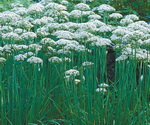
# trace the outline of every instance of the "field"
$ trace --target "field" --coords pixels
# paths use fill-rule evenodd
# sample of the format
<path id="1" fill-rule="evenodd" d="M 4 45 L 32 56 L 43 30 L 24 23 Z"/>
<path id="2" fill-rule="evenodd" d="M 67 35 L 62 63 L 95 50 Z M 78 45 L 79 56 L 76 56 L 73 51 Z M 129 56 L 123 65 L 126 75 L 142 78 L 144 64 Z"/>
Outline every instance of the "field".
<path id="1" fill-rule="evenodd" d="M 19 2 L 11 4 L 8 10 L 0 12 L 0 125 L 150 125 L 150 24 L 140 19 L 138 15 L 132 14 L 122 14 L 112 6 L 105 4 L 101 4 L 97 6 L 90 6 L 91 0 L 83 0 L 83 3 L 79 3 L 73 4 L 65 0 L 56 1 L 54 0 L 43 0 L 38 3 L 32 3 L 25 6 Z"/>

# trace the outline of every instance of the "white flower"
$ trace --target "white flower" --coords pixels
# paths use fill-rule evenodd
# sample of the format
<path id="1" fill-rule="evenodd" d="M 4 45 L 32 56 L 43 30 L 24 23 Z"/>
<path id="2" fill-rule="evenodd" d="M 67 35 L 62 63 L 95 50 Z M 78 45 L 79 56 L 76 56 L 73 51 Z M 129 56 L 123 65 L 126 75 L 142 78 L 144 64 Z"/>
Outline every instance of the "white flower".
<path id="1" fill-rule="evenodd" d="M 111 32 L 112 31 L 112 27 L 108 25 L 104 25 L 106 26 L 101 26 L 98 30 L 98 32 Z"/>
<path id="2" fill-rule="evenodd" d="M 71 62 L 71 59 L 66 57 L 62 59 L 64 62 Z"/>
<path id="3" fill-rule="evenodd" d="M 42 45 L 46 45 L 47 46 L 48 45 L 53 46 L 57 43 L 55 41 L 50 38 L 43 38 L 40 43 Z"/>
<path id="4" fill-rule="evenodd" d="M 20 55 L 17 55 L 13 58 L 17 61 L 23 61 L 28 57 L 22 54 L 18 54 Z"/>
<path id="5" fill-rule="evenodd" d="M 17 45 L 17 47 L 19 50 L 22 49 L 28 49 L 28 46 L 26 45 Z"/>
<path id="6" fill-rule="evenodd" d="M 31 14 L 35 14 L 43 12 L 44 8 L 44 6 L 42 4 L 38 3 L 34 4 L 31 4 L 28 9 L 28 12 Z"/>
<path id="7" fill-rule="evenodd" d="M 68 31 L 60 30 L 58 31 L 57 31 L 51 34 L 53 35 L 57 37 L 57 38 L 64 39 L 73 39 L 74 38 L 74 34 Z"/>
<path id="8" fill-rule="evenodd" d="M 82 15 L 83 17 L 95 14 L 93 11 L 82 11 Z"/>
<path id="9" fill-rule="evenodd" d="M 99 41 L 101 37 L 99 36 L 93 36 L 89 38 L 88 38 L 86 42 L 86 43 L 90 43 Z"/>
<path id="10" fill-rule="evenodd" d="M 98 88 L 97 87 L 96 92 L 100 92 L 104 93 L 108 91 L 104 88 Z"/>
<path id="11" fill-rule="evenodd" d="M 127 57 L 126 56 L 130 58 L 132 59 L 136 59 L 140 61 L 146 61 L 150 62 L 150 55 L 146 49 L 140 49 L 142 48 L 134 49 L 133 49 L 129 47 L 125 48 L 122 50 L 122 55 L 126 55 L 125 58 Z M 121 57 L 117 57 L 120 58 L 121 60 Z"/>
<path id="12" fill-rule="evenodd" d="M 119 56 L 117 59 L 116 57 L 116 61 L 123 61 L 127 59 L 129 57 L 126 55 L 123 55 Z"/>
<path id="13" fill-rule="evenodd" d="M 87 48 L 83 45 L 80 45 L 75 47 L 75 51 L 81 52 L 85 52 L 86 50 L 90 52 L 89 49 L 85 49 Z"/>
<path id="14" fill-rule="evenodd" d="M 55 49 L 50 46 L 48 46 L 47 49 L 49 54 L 55 53 L 56 51 L 56 49 Z"/>
<path id="15" fill-rule="evenodd" d="M 44 16 L 45 17 L 40 18 L 42 19 L 37 19 L 33 21 L 33 24 L 41 26 L 42 25 L 46 25 L 46 24 L 54 22 L 54 19 L 53 18 Z"/>
<path id="16" fill-rule="evenodd" d="M 119 19 L 123 17 L 120 13 L 113 13 L 109 15 L 109 17 L 115 19 Z"/>
<path id="17" fill-rule="evenodd" d="M 109 85 L 105 83 L 100 83 L 102 84 L 98 85 L 101 89 L 102 88 L 109 87 Z"/>
<path id="18" fill-rule="evenodd" d="M 91 32 L 95 32 L 97 29 L 95 24 L 91 22 L 86 22 L 88 23 L 82 23 L 78 26 L 80 26 L 78 30 L 76 31 L 79 32 L 85 31 L 88 32 L 86 31 Z"/>
<path id="19" fill-rule="evenodd" d="M 105 26 L 106 24 L 98 20 L 93 20 L 93 19 L 88 22 L 90 22 L 94 24 L 94 26 L 95 24 L 97 28 L 100 28 L 101 26 Z"/>
<path id="20" fill-rule="evenodd" d="M 3 50 L 3 47 L 0 46 L 0 52 L 4 51 Z"/>
<path id="21" fill-rule="evenodd" d="M 121 25 L 127 25 L 133 23 L 133 22 L 134 21 L 129 18 L 124 18 L 126 19 L 122 19 L 120 22 Z"/>
<path id="22" fill-rule="evenodd" d="M 40 2 L 38 2 L 45 6 L 46 5 L 51 2 L 53 2 L 53 0 L 40 0 Z"/>
<path id="23" fill-rule="evenodd" d="M 82 65 L 85 66 L 90 66 L 94 64 L 94 63 L 86 61 L 87 62 L 83 62 Z"/>
<path id="24" fill-rule="evenodd" d="M 63 24 L 55 23 L 49 23 L 47 26 L 48 31 L 50 32 L 54 32 L 56 30 L 60 31 L 61 30 L 67 30 L 68 28 L 68 26 Z"/>
<path id="25" fill-rule="evenodd" d="M 97 14 L 92 15 L 88 16 L 89 19 L 97 20 L 101 19 L 101 16 Z"/>
<path id="26" fill-rule="evenodd" d="M 100 38 L 98 41 L 91 43 L 91 46 L 95 46 L 99 47 L 109 45 L 111 45 L 112 41 L 111 43 L 111 40 L 104 38 Z"/>
<path id="27" fill-rule="evenodd" d="M 38 52 L 38 51 L 42 50 L 40 49 L 43 47 L 38 44 L 30 44 L 29 46 L 29 50 Z"/>
<path id="28" fill-rule="evenodd" d="M 15 41 L 17 41 L 21 39 L 19 35 L 17 33 L 11 32 L 9 33 L 3 34 L 2 37 L 4 40 Z"/>
<path id="29" fill-rule="evenodd" d="M 71 51 L 62 49 L 61 49 L 57 51 L 58 54 L 62 54 L 66 55 L 71 54 Z"/>
<path id="30" fill-rule="evenodd" d="M 66 0 L 62 0 L 61 3 L 61 4 L 66 6 L 70 3 Z"/>
<path id="31" fill-rule="evenodd" d="M 36 33 L 38 37 L 39 36 L 41 37 L 45 37 L 51 34 L 49 33 L 47 28 L 45 26 L 43 27 L 38 28 Z"/>
<path id="32" fill-rule="evenodd" d="M 150 37 L 149 39 L 142 41 L 142 44 L 150 45 Z"/>
<path id="33" fill-rule="evenodd" d="M 75 83 L 77 84 L 80 83 L 81 80 L 77 79 L 75 79 Z"/>
<path id="34" fill-rule="evenodd" d="M 10 11 L 12 11 L 19 15 L 24 16 L 28 14 L 28 12 L 26 8 L 22 7 L 16 7 L 18 8 L 14 8 Z"/>
<path id="35" fill-rule="evenodd" d="M 19 3 L 21 2 L 19 1 L 16 2 L 9 5 L 13 8 L 18 7 L 23 7 L 23 4 Z"/>
<path id="36" fill-rule="evenodd" d="M 122 37 L 120 36 L 118 36 L 114 34 L 109 38 L 113 41 L 122 41 Z"/>
<path id="37" fill-rule="evenodd" d="M 112 33 L 118 36 L 123 36 L 131 32 L 128 28 L 124 27 L 119 27 L 112 32 Z"/>
<path id="38" fill-rule="evenodd" d="M 62 61 L 62 59 L 58 57 L 55 56 L 48 59 L 48 61 L 52 63 L 61 63 Z"/>
<path id="39" fill-rule="evenodd" d="M 12 30 L 14 29 L 10 26 L 1 26 L 0 28 L 0 32 L 6 33 L 14 31 Z"/>
<path id="40" fill-rule="evenodd" d="M 64 6 L 60 4 L 54 3 L 50 2 L 52 3 L 47 4 L 45 7 L 45 9 L 51 9 L 59 11 L 67 10 L 68 9 Z"/>
<path id="41" fill-rule="evenodd" d="M 127 26 L 127 28 L 133 30 L 137 30 L 141 31 L 146 34 L 150 34 L 150 27 L 147 23 L 147 25 L 143 22 L 141 21 L 137 21 L 139 22 L 132 23 Z"/>
<path id="42" fill-rule="evenodd" d="M 36 55 L 32 52 L 27 52 L 23 55 L 27 57 L 28 57 Z"/>
<path id="43" fill-rule="evenodd" d="M 38 36 L 33 32 L 26 32 L 22 34 L 21 37 L 22 39 L 27 40 L 32 40 Z"/>
<path id="44" fill-rule="evenodd" d="M 135 51 L 131 48 L 129 47 L 127 47 L 122 50 L 122 55 L 129 55 L 133 53 L 133 55 Z"/>
<path id="45" fill-rule="evenodd" d="M 95 0 L 82 0 L 83 3 L 89 2 L 93 2 Z"/>
<path id="46" fill-rule="evenodd" d="M 107 4 L 103 4 L 101 5 L 96 9 L 100 12 L 99 13 L 109 12 L 111 12 L 116 11 L 114 10 L 116 9 L 111 6 Z"/>
<path id="47" fill-rule="evenodd" d="M 78 42 L 74 40 L 71 40 L 61 39 L 57 41 L 56 40 L 57 47 L 64 46 L 68 44 L 74 44 L 78 45 Z"/>
<path id="48" fill-rule="evenodd" d="M 34 22 L 32 21 L 36 19 L 34 17 L 33 19 L 30 15 L 22 19 L 29 22 Z"/>
<path id="49" fill-rule="evenodd" d="M 70 44 L 65 45 L 63 49 L 66 50 L 71 50 L 69 51 L 73 50 L 76 50 L 77 46 L 78 48 L 77 44 L 72 43 L 68 43 Z M 78 45 L 79 45 L 79 44 L 78 43 Z"/>
<path id="50" fill-rule="evenodd" d="M 49 9 L 45 11 L 44 14 L 46 16 L 51 17 L 55 20 L 58 21 L 60 14 L 61 16 L 60 12 L 55 9 Z"/>
<path id="51" fill-rule="evenodd" d="M 6 59 L 2 57 L 0 57 L 0 63 L 2 63 L 6 61 Z"/>
<path id="52" fill-rule="evenodd" d="M 26 30 L 20 28 L 16 28 L 15 30 L 14 28 L 14 33 L 16 33 L 20 35 L 21 34 L 24 32 L 26 32 Z"/>
<path id="53" fill-rule="evenodd" d="M 86 11 L 90 10 L 90 9 L 89 5 L 82 3 L 78 3 L 80 4 L 75 5 L 74 8 L 76 10 Z"/>
<path id="54" fill-rule="evenodd" d="M 3 52 L 11 53 L 14 49 L 13 49 L 11 45 L 5 44 L 7 45 L 3 46 Z"/>
<path id="55" fill-rule="evenodd" d="M 133 14 L 131 14 L 126 16 L 125 15 L 125 19 L 130 19 L 134 21 L 140 20 L 139 19 L 139 17 Z"/>
<path id="56" fill-rule="evenodd" d="M 36 64 L 41 63 L 43 63 L 43 60 L 40 58 L 32 56 L 32 58 L 31 56 L 28 60 L 27 58 L 27 62 Z"/>
<path id="57" fill-rule="evenodd" d="M 74 69 L 69 69 L 71 70 L 67 70 L 65 73 L 65 76 L 70 76 L 68 77 L 73 76 L 74 76 L 74 77 L 79 75 L 79 71 Z"/>
<path id="58" fill-rule="evenodd" d="M 130 32 L 123 36 L 122 40 L 125 42 L 130 42 L 128 43 L 132 42 L 130 43 L 135 43 L 139 40 L 144 38 L 144 33 L 139 31 L 132 31 L 134 32 Z"/>
<path id="59" fill-rule="evenodd" d="M 93 36 L 94 35 L 86 31 L 79 31 L 81 32 L 77 32 L 73 35 L 75 35 L 75 39 L 80 40 L 84 40 Z"/>
<path id="60" fill-rule="evenodd" d="M 15 13 L 14 12 L 6 11 L 2 13 L 0 13 L 0 24 L 3 23 L 14 22 L 20 19 L 21 19 L 21 17 Z"/>
<path id="61" fill-rule="evenodd" d="M 12 23 L 11 24 L 11 25 L 19 28 L 28 29 L 32 28 L 33 26 L 28 20 L 24 19 L 23 20 L 19 20 Z"/>
<path id="62" fill-rule="evenodd" d="M 82 12 L 79 10 L 74 10 L 70 12 L 69 15 L 71 18 L 77 19 L 82 17 Z"/>
<path id="63" fill-rule="evenodd" d="M 150 25 L 144 21 L 138 21 L 134 23 L 137 24 L 144 26 L 145 27 L 146 27 L 150 28 Z"/>

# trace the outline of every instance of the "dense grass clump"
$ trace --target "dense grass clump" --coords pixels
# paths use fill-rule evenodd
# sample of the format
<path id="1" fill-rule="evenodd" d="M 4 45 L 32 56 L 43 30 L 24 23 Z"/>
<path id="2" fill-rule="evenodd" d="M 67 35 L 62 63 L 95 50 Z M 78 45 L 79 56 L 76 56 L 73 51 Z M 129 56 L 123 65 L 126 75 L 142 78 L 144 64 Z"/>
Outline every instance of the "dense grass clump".
<path id="1" fill-rule="evenodd" d="M 0 13 L 0 105 L 0 125 L 30 125 L 34 124 L 39 125 L 61 124 L 68 125 L 146 125 L 150 124 L 150 105 L 149 101 L 150 91 L 150 25 L 144 21 L 140 21 L 137 15 L 131 14 L 124 16 L 119 13 L 115 8 L 109 5 L 105 4 L 92 8 L 88 4 L 82 3 L 78 3 L 73 6 L 66 0 L 59 1 L 51 0 L 42 0 L 41 2 L 29 5 L 29 7 L 25 7 L 19 3 L 12 3 L 10 10 L 4 11 Z"/>

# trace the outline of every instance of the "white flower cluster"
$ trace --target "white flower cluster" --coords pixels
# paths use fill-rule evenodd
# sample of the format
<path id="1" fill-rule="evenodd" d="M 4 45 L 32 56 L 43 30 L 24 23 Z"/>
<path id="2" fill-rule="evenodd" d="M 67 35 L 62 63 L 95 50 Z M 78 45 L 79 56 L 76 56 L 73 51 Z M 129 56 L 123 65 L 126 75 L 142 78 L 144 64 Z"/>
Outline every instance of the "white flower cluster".
<path id="1" fill-rule="evenodd" d="M 113 13 L 109 15 L 110 18 L 115 19 L 119 19 L 123 17 L 120 13 Z"/>
<path id="2" fill-rule="evenodd" d="M 59 30 L 61 31 L 57 31 L 51 34 L 54 36 L 55 36 L 60 39 L 73 39 L 74 38 L 74 34 L 68 31 L 67 31 Z"/>
<path id="3" fill-rule="evenodd" d="M 43 60 L 41 58 L 32 56 L 32 58 L 31 56 L 28 60 L 27 58 L 27 62 L 31 63 L 32 64 L 38 64 L 43 63 Z"/>
<path id="4" fill-rule="evenodd" d="M 143 21 L 138 21 L 139 17 L 133 14 L 128 15 L 124 17 L 120 13 L 116 13 L 114 8 L 112 6 L 105 4 L 100 5 L 92 10 L 87 3 L 94 2 L 93 0 L 82 0 L 84 3 L 79 3 L 74 5 L 71 10 L 68 7 L 70 3 L 65 0 L 55 2 L 55 0 L 41 0 L 41 2 L 32 4 L 27 8 L 23 6 L 19 3 L 13 4 L 11 10 L 5 11 L 0 13 L 0 39 L 1 43 L 0 52 L 0 56 L 5 57 L 14 56 L 15 61 L 21 61 L 33 63 L 41 63 L 43 62 L 42 58 L 52 63 L 70 63 L 71 67 L 77 59 L 75 58 L 79 54 L 93 54 L 94 50 L 92 49 L 99 49 L 108 46 L 114 46 L 114 50 L 118 50 L 120 56 L 115 60 L 118 61 L 135 58 L 139 60 L 145 61 L 149 61 L 149 50 L 148 50 L 150 43 L 150 25 Z M 82 64 L 80 64 L 84 67 L 94 65 L 93 61 L 92 61 L 87 58 L 90 62 L 85 62 L 81 59 Z M 114 25 L 111 21 L 117 23 Z"/>
<path id="5" fill-rule="evenodd" d="M 68 9 L 64 6 L 63 5 L 51 2 L 52 3 L 47 4 L 45 7 L 46 10 L 50 9 L 54 10 L 61 11 L 67 10 Z"/>
<path id="6" fill-rule="evenodd" d="M 56 42 L 50 38 L 43 38 L 40 43 L 42 45 L 48 46 L 52 46 L 56 45 Z"/>
<path id="7" fill-rule="evenodd" d="M 24 7 L 15 7 L 17 8 L 12 8 L 14 9 L 10 10 L 17 14 L 21 16 L 24 16 L 28 14 L 28 9 Z"/>
<path id="8" fill-rule="evenodd" d="M 69 14 L 70 18 L 72 18 L 77 19 L 82 17 L 82 11 L 78 10 L 72 10 Z"/>
<path id="9" fill-rule="evenodd" d="M 16 41 L 20 40 L 21 38 L 18 34 L 13 32 L 8 32 L 10 33 L 3 34 L 2 37 L 3 40 Z"/>
<path id="10" fill-rule="evenodd" d="M 95 0 L 82 0 L 83 3 L 93 2 Z"/>
<path id="11" fill-rule="evenodd" d="M 28 20 L 24 19 L 23 20 L 19 20 L 10 24 L 13 26 L 19 28 L 27 29 L 27 30 L 32 28 L 33 26 Z"/>
<path id="12" fill-rule="evenodd" d="M 91 20 L 100 20 L 102 17 L 100 15 L 96 14 L 92 15 L 90 15 L 87 17 Z"/>
<path id="13" fill-rule="evenodd" d="M 136 15 L 132 14 L 125 16 L 125 19 L 130 19 L 134 21 L 140 20 L 138 19 L 140 18 Z"/>
<path id="14" fill-rule="evenodd" d="M 0 63 L 2 63 L 6 61 L 6 59 L 2 57 L 0 57 Z"/>
<path id="15" fill-rule="evenodd" d="M 102 46 L 111 45 L 112 41 L 111 43 L 111 40 L 104 38 L 99 38 L 98 41 L 91 43 L 91 46 L 101 47 Z"/>
<path id="16" fill-rule="evenodd" d="M 80 4 L 75 5 L 74 8 L 76 10 L 86 11 L 90 10 L 90 9 L 89 5 L 82 3 L 78 3 Z"/>
<path id="17" fill-rule="evenodd" d="M 116 61 L 123 61 L 127 59 L 128 58 L 135 59 L 139 61 L 143 61 L 150 62 L 150 53 L 145 49 L 133 49 L 129 47 L 125 48 L 122 50 L 122 55 L 117 58 L 116 57 Z"/>
<path id="18" fill-rule="evenodd" d="M 18 55 L 17 55 L 13 58 L 17 61 L 23 61 L 28 57 L 26 55 L 20 54 Z"/>
<path id="19" fill-rule="evenodd" d="M 37 19 L 33 21 L 33 24 L 41 26 L 43 25 L 47 25 L 46 24 L 54 22 L 54 19 L 50 17 L 45 16 L 40 19 Z"/>
<path id="20" fill-rule="evenodd" d="M 129 14 L 131 15 L 124 16 L 126 17 L 120 21 L 121 24 L 126 26 L 127 25 L 133 23 L 135 21 L 139 20 L 139 17 L 133 14 Z"/>
<path id="21" fill-rule="evenodd" d="M 115 11 L 115 8 L 111 6 L 106 4 L 104 4 L 100 5 L 97 9 L 98 10 L 100 14 L 106 12 L 111 12 Z"/>
<path id="22" fill-rule="evenodd" d="M 43 12 L 44 8 L 44 6 L 42 4 L 38 3 L 34 4 L 31 4 L 28 9 L 28 13 L 31 14 L 37 14 Z"/>
<path id="23" fill-rule="evenodd" d="M 98 86 L 100 87 L 96 89 L 96 92 L 100 92 L 103 93 L 107 92 L 106 88 L 110 86 L 109 85 L 105 83 L 102 83 Z"/>
<path id="24" fill-rule="evenodd" d="M 62 59 L 58 57 L 54 56 L 56 57 L 52 57 L 48 59 L 49 62 L 54 63 L 61 63 L 62 61 Z"/>
<path id="25" fill-rule="evenodd" d="M 65 73 L 65 77 L 72 77 L 73 76 L 74 77 L 79 75 L 79 71 L 74 69 L 69 69 L 71 70 L 67 70 Z"/>
<path id="26" fill-rule="evenodd" d="M 26 32 L 22 34 L 21 37 L 23 40 L 32 40 L 38 36 L 33 32 Z"/>
<path id="27" fill-rule="evenodd" d="M 87 62 L 83 62 L 82 64 L 84 67 L 88 66 L 92 66 L 94 63 L 86 61 Z"/>
<path id="28" fill-rule="evenodd" d="M 108 25 L 109 26 L 105 25 L 103 27 L 102 25 L 99 29 L 98 27 L 98 32 L 104 33 L 107 32 L 111 32 L 112 31 L 112 27 Z"/>
<path id="29" fill-rule="evenodd" d="M 0 25 L 2 23 L 3 24 L 17 21 L 18 20 L 22 18 L 17 14 L 13 12 L 7 11 L 5 12 L 0 13 Z"/>

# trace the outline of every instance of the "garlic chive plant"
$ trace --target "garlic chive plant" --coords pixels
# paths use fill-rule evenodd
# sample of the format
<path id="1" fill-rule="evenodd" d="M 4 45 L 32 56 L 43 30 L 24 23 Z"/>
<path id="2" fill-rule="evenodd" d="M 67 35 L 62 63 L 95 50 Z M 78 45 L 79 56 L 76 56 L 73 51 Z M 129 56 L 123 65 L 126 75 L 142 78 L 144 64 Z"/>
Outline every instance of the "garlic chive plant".
<path id="1" fill-rule="evenodd" d="M 29 5 L 28 7 L 18 3 L 13 3 L 10 9 L 0 13 L 0 125 L 26 125 L 37 124 L 47 125 L 51 124 L 80 125 L 121 125 L 125 124 L 128 125 L 132 124 L 149 125 L 150 105 L 149 101 L 150 93 L 150 25 L 143 21 L 139 20 L 138 16 L 133 14 L 123 15 L 117 12 L 115 8 L 107 4 L 103 4 L 97 7 L 89 6 L 93 0 L 81 0 L 82 2 L 73 4 L 68 0 L 42 0 L 38 3 Z M 115 56 L 111 56 L 111 50 Z"/>

